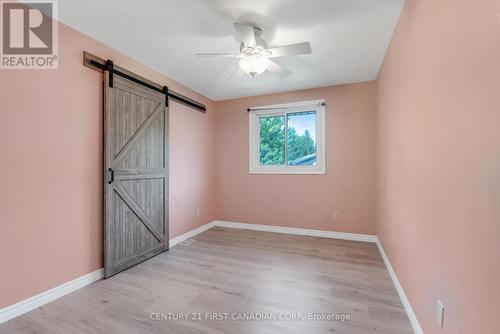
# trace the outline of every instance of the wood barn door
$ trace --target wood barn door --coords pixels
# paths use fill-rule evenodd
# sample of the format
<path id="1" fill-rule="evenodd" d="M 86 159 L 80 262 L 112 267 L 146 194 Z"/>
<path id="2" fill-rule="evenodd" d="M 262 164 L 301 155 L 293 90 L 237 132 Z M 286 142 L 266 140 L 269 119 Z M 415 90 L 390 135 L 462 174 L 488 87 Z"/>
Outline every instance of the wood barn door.
<path id="1" fill-rule="evenodd" d="M 104 124 L 105 136 L 105 202 L 104 257 L 105 277 L 109 277 L 142 261 L 168 249 L 168 112 L 165 95 L 117 75 L 112 75 L 112 88 L 109 84 L 110 73 L 105 70 L 105 120 Z"/>

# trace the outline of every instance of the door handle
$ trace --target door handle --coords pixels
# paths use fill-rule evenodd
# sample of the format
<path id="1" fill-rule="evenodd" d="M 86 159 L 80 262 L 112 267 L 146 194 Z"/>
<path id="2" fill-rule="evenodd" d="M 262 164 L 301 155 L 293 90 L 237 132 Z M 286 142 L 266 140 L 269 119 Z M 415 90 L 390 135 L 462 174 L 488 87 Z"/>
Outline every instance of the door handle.
<path id="1" fill-rule="evenodd" d="M 114 170 L 111 168 L 109 168 L 108 171 L 108 184 L 112 184 L 114 181 Z"/>

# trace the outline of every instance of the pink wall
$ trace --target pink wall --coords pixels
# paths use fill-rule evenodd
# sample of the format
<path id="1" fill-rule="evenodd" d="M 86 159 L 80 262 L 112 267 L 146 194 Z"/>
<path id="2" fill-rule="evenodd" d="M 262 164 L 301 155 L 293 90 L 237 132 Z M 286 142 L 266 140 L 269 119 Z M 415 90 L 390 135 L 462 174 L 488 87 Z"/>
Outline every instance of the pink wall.
<path id="1" fill-rule="evenodd" d="M 498 312 L 500 265 L 500 93 L 500 3 L 495 0 L 476 2 L 455 1 L 407 0 L 378 81 L 224 101 L 215 103 L 110 48 L 64 26 L 60 27 L 60 69 L 55 71 L 0 71 L 0 151 L 2 159 L 0 174 L 4 176 L 0 190 L 0 287 L 0 308 L 11 304 L 95 270 L 101 267 L 101 244 L 102 96 L 100 88 L 101 74 L 81 66 L 83 49 L 114 61 L 120 65 L 202 102 L 209 107 L 205 114 L 171 103 L 170 229 L 172 238 L 215 219 L 241 222 L 370 234 L 377 232 L 425 333 L 496 333 L 500 327 Z M 327 175 L 249 175 L 248 170 L 248 106 L 325 98 L 327 103 L 326 119 Z M 435 303 L 439 298 L 446 306 L 445 329 L 440 331 L 435 324 Z M 342 222 L 336 225 L 330 217 L 333 210 L 341 210 Z"/>
<path id="2" fill-rule="evenodd" d="M 112 58 L 118 64 L 202 102 L 208 106 L 208 114 L 203 114 L 171 102 L 170 232 L 172 238 L 214 219 L 213 204 L 213 145 L 214 123 L 213 102 L 199 95 L 116 51 L 60 24 L 59 38 L 60 66 L 59 70 L 2 70 L 0 74 L 0 148 L 1 156 L 0 173 L 3 177 L 0 193 L 0 269 L 0 308 L 9 305 L 102 267 L 101 257 L 102 199 L 101 191 L 102 149 L 102 114 L 101 74 L 82 66 L 82 51 L 86 50 L 104 58 Z M 196 216 L 196 208 L 200 208 L 200 217 Z"/>
<path id="3" fill-rule="evenodd" d="M 500 268 L 500 2 L 496 0 L 470 1 L 442 0 L 407 0 L 395 34 L 378 80 L 377 232 L 425 333 L 476 333 L 487 334 L 499 332 Z M 441 300 L 445 306 L 445 327 L 440 331 L 435 321 L 436 300 Z"/>
<path id="4" fill-rule="evenodd" d="M 374 222 L 375 208 L 374 198 L 375 186 L 375 160 L 376 86 L 374 82 L 363 83 L 315 89 L 216 102 L 216 161 L 217 216 L 220 220 L 357 233 L 375 234 Z M 326 144 L 327 168 L 326 175 L 249 175 L 248 153 L 249 142 L 247 107 L 316 99 L 326 98 Z M 342 222 L 336 224 L 330 216 L 335 209 L 340 210 Z"/>

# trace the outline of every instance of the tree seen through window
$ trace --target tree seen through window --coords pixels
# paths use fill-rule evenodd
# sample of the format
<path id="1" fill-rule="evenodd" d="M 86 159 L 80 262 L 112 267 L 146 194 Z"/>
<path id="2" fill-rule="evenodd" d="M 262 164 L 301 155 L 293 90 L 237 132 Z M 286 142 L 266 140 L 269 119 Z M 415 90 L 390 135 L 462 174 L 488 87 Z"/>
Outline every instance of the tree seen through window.
<path id="1" fill-rule="evenodd" d="M 260 150 L 260 161 L 261 165 L 316 165 L 316 131 L 315 120 L 316 114 L 313 110 L 312 112 L 304 112 L 290 113 L 286 114 L 286 124 L 285 121 L 285 115 L 262 117 L 259 118 L 259 124 L 260 140 L 259 144 Z M 287 128 L 287 135 L 285 139 L 285 128 Z"/>

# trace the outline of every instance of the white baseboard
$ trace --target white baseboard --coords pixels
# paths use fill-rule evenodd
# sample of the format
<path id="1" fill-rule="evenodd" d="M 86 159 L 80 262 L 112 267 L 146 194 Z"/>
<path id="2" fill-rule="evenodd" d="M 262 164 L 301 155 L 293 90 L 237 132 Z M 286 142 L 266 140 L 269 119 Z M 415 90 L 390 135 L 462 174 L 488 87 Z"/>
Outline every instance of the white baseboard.
<path id="1" fill-rule="evenodd" d="M 395 272 L 392 267 L 379 240 L 378 241 L 378 237 L 376 243 L 385 265 L 391 278 L 397 292 L 403 305 L 415 334 L 424 334 L 420 326 L 416 316 L 406 295 L 401 285 L 400 284 Z"/>
<path id="2" fill-rule="evenodd" d="M 65 295 L 101 279 L 104 277 L 104 269 L 102 268 L 95 271 L 77 278 L 73 280 L 24 300 L 4 308 L 0 310 L 0 324 L 33 310 Z M 214 226 L 214 222 L 211 222 L 174 238 L 170 240 L 169 246 L 172 247 L 179 243 L 205 231 Z"/>
<path id="3" fill-rule="evenodd" d="M 375 243 L 377 239 L 376 235 L 359 234 L 339 232 L 298 228 L 275 226 L 268 225 L 250 224 L 233 222 L 223 221 L 213 221 L 214 226 L 242 229 L 288 234 L 310 236 L 330 238 L 357 241 L 370 242 Z"/>
<path id="4" fill-rule="evenodd" d="M 73 280 L 41 293 L 0 310 L 0 324 L 21 315 L 37 308 L 43 305 L 90 284 L 103 278 L 104 274 L 104 270 L 102 268 L 95 271 L 77 278 Z"/>
<path id="5" fill-rule="evenodd" d="M 252 230 L 279 233 L 329 238 L 376 243 L 398 294 L 405 309 L 413 329 L 416 334 L 423 334 L 422 330 L 409 302 L 385 253 L 381 244 L 376 236 L 372 235 L 317 230 L 276 226 L 267 225 L 251 224 L 223 221 L 213 221 L 174 238 L 170 240 L 170 248 L 181 242 L 191 238 L 215 226 L 221 227 Z M 103 278 L 104 276 L 104 271 L 102 268 L 39 294 L 0 310 L 0 324 L 30 311 Z"/>
<path id="6" fill-rule="evenodd" d="M 285 227 L 265 225 L 251 224 L 223 221 L 213 221 L 211 227 L 215 226 L 231 228 L 244 229 L 289 234 L 330 238 L 376 243 L 392 281 L 403 305 L 415 334 L 423 334 L 423 333 L 415 314 L 403 290 L 378 238 L 374 235 L 358 234 L 328 231 L 307 229 Z"/>
<path id="7" fill-rule="evenodd" d="M 169 247 L 173 247 L 179 243 L 191 238 L 213 227 L 214 227 L 214 222 L 210 222 L 195 229 L 178 236 L 172 239 L 170 239 L 169 243 Z"/>

